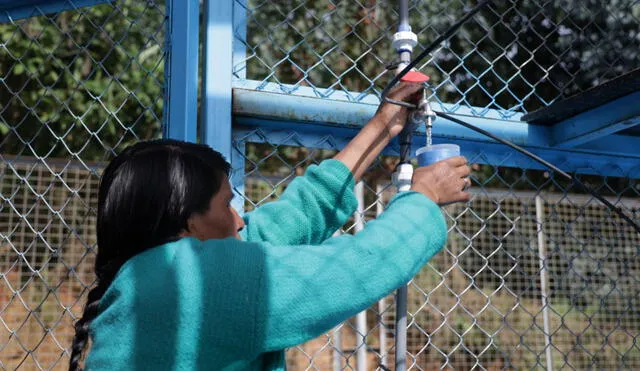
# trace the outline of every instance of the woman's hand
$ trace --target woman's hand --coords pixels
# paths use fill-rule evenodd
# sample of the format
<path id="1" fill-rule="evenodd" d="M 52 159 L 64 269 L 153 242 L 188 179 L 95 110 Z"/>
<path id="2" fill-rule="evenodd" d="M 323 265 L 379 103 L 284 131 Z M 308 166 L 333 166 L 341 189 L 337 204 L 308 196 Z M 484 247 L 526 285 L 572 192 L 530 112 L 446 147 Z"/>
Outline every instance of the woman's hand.
<path id="1" fill-rule="evenodd" d="M 344 163 L 351 171 L 356 181 L 359 181 L 363 173 L 372 163 L 393 137 L 397 136 L 402 130 L 406 123 L 409 109 L 393 104 L 383 103 L 378 109 L 375 115 L 349 143 L 334 158 Z M 414 103 L 419 99 L 421 90 L 424 85 L 413 83 L 401 83 L 389 92 L 388 98 Z"/>
<path id="2" fill-rule="evenodd" d="M 376 114 L 373 119 L 385 124 L 389 132 L 390 138 L 393 138 L 401 132 L 407 122 L 409 109 L 395 104 L 383 102 L 379 107 Z M 388 93 L 388 98 L 399 101 L 403 101 L 409 103 L 417 103 L 421 96 L 423 84 L 417 83 L 400 83 Z"/>
<path id="3" fill-rule="evenodd" d="M 428 166 L 416 168 L 414 171 L 411 190 L 422 193 L 440 206 L 454 202 L 467 201 L 471 198 L 471 195 L 465 191 L 470 184 L 469 175 L 471 170 L 465 157 L 457 156 L 433 164 Z"/>

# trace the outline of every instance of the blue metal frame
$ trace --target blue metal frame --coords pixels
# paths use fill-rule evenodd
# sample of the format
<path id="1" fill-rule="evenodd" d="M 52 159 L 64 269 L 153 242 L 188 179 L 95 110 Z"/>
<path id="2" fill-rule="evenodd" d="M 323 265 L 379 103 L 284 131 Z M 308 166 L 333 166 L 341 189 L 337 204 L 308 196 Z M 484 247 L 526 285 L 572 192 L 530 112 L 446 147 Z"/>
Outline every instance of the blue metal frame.
<path id="1" fill-rule="evenodd" d="M 262 128 L 283 133 L 270 136 L 274 144 L 291 144 L 290 133 L 295 131 L 305 146 L 325 148 L 342 148 L 375 113 L 378 103 L 357 103 L 340 100 L 331 100 L 307 96 L 282 94 L 234 88 L 233 106 L 235 121 L 242 132 L 247 133 L 256 128 Z M 599 175 L 640 177 L 640 151 L 633 151 L 633 142 L 640 144 L 638 138 L 618 135 L 618 139 L 626 146 L 616 146 L 611 144 L 606 152 L 601 148 L 553 148 L 552 128 L 518 121 L 504 121 L 496 118 L 499 114 L 476 117 L 459 110 L 454 115 L 510 141 L 521 145 L 566 171 Z M 518 153 L 477 133 L 449 121 L 438 118 L 434 124 L 433 135 L 435 143 L 455 143 L 461 146 L 463 154 L 469 157 L 471 162 L 532 169 L 545 169 L 541 165 Z M 420 128 L 415 138 L 414 150 L 424 145 L 424 129 Z M 386 153 L 397 153 L 393 145 Z M 327 135 L 333 139 L 330 146 L 326 140 Z"/>
<path id="2" fill-rule="evenodd" d="M 51 1 L 43 0 L 0 0 L 0 23 L 6 23 L 20 19 L 49 14 L 91 6 L 113 1 L 114 0 L 49 0 Z"/>
<path id="3" fill-rule="evenodd" d="M 247 13 L 248 9 L 247 0 L 235 0 L 233 3 L 233 29 L 234 33 L 233 38 L 233 71 L 236 71 L 235 76 L 240 79 L 246 79 L 246 45 L 240 40 L 246 40 L 247 26 Z"/>
<path id="4" fill-rule="evenodd" d="M 222 154 L 232 164 L 231 183 L 234 190 L 240 195 L 244 194 L 244 144 L 237 145 L 234 151 L 232 147 L 232 75 L 233 61 L 243 59 L 244 47 L 233 43 L 234 39 L 234 30 L 237 22 L 242 22 L 245 16 L 243 9 L 236 2 L 228 1 L 217 2 L 213 0 L 206 0 L 205 5 L 205 32 L 203 52 L 204 56 L 203 70 L 202 123 L 201 140 Z M 244 201 L 240 196 L 232 200 L 232 206 L 242 214 L 244 210 Z"/>
<path id="5" fill-rule="evenodd" d="M 232 180 L 235 189 L 242 194 L 244 173 L 244 144 L 258 138 L 248 140 L 240 139 L 257 128 L 269 129 L 273 144 L 285 144 L 294 130 L 305 146 L 341 148 L 375 113 L 380 100 L 375 96 L 368 96 L 358 93 L 246 80 L 245 57 L 246 46 L 241 42 L 246 34 L 246 5 L 244 0 L 218 3 L 207 0 L 205 4 L 205 27 L 202 126 L 201 140 L 223 153 L 231 162 L 234 170 Z M 520 120 L 522 115 L 514 111 L 484 110 L 481 118 L 475 108 L 435 103 L 435 109 L 455 112 L 454 116 L 467 121 L 503 138 L 525 147 L 566 171 L 611 176 L 638 176 L 640 169 L 640 137 L 611 134 L 640 123 L 640 105 L 634 105 L 632 101 L 640 101 L 640 93 L 635 93 L 552 126 L 531 125 Z M 523 168 L 542 169 L 541 165 L 475 132 L 440 118 L 434 124 L 434 142 L 446 142 L 460 144 L 463 152 L 475 162 Z M 424 131 L 421 127 L 416 136 L 415 148 L 422 146 Z M 232 148 L 231 141 L 232 135 L 236 143 Z M 237 201 L 237 208 L 242 209 L 241 202 Z M 281 131 L 280 136 L 270 130 Z M 331 143 L 324 141 L 331 136 Z M 395 152 L 392 147 L 387 153 Z"/>
<path id="6" fill-rule="evenodd" d="M 640 90 L 588 111 L 579 114 L 554 125 L 551 130 L 553 147 L 567 148 L 579 146 L 595 141 L 620 131 L 640 124 Z M 635 145 L 640 147 L 640 138 L 638 138 Z M 612 150 L 617 150 L 614 142 L 614 146 L 609 148 Z M 636 152 L 639 152 L 638 147 L 636 147 Z"/>
<path id="7" fill-rule="evenodd" d="M 244 116 L 235 117 L 234 141 L 243 144 L 254 142 L 259 143 L 267 141 L 273 145 L 300 145 L 311 148 L 332 149 L 342 149 L 357 132 L 359 128 L 347 128 L 307 122 L 296 122 Z M 525 146 L 528 150 L 552 163 L 565 171 L 573 173 L 618 177 L 640 178 L 640 159 L 636 156 L 605 155 L 587 151 L 563 151 Z M 471 163 L 539 170 L 547 170 L 544 166 L 515 151 L 499 143 L 447 138 L 433 137 L 434 144 L 447 143 L 458 144 L 461 148 L 461 154 L 467 157 Z M 397 141 L 393 141 L 382 153 L 386 155 L 399 155 L 399 146 Z M 412 149 L 413 153 L 424 144 L 424 135 L 416 135 Z"/>
<path id="8" fill-rule="evenodd" d="M 350 102 L 343 100 L 325 99 L 300 95 L 291 95 L 235 88 L 234 93 L 234 113 L 239 114 L 275 118 L 297 122 L 319 122 L 329 124 L 336 124 L 333 126 L 359 127 L 365 124 L 375 113 L 379 104 L 376 97 L 358 102 Z M 531 125 L 518 121 L 508 121 L 496 118 L 500 116 L 489 114 L 483 117 L 472 116 L 465 110 L 461 108 L 452 115 L 464 120 L 469 120 L 494 134 L 518 144 L 544 147 L 549 145 L 550 132 L 548 127 Z M 486 137 L 447 120 L 438 118 L 434 124 L 433 136 L 485 141 L 490 141 Z M 424 134 L 424 128 L 419 128 L 420 132 Z"/>
<path id="9" fill-rule="evenodd" d="M 165 72 L 166 89 L 165 93 L 164 136 L 170 138 L 194 142 L 197 138 L 198 75 L 199 21 L 200 5 L 198 0 L 167 0 L 167 8 L 166 13 L 169 18 L 167 34 L 166 38 L 168 51 Z"/>
<path id="10" fill-rule="evenodd" d="M 228 161 L 231 157 L 231 114 L 232 78 L 231 74 L 233 53 L 232 2 L 228 1 L 214 2 L 210 0 L 205 2 L 205 24 L 203 53 L 204 61 L 203 65 L 202 128 L 202 138 L 204 142 L 223 154 Z"/>

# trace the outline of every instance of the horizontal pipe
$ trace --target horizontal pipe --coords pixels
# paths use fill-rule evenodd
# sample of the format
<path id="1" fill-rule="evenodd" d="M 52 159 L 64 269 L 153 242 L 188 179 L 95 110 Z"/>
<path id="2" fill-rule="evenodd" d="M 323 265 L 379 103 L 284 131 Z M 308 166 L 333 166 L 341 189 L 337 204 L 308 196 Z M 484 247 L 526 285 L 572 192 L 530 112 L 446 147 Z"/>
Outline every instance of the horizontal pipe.
<path id="1" fill-rule="evenodd" d="M 243 89 L 235 88 L 233 94 L 233 114 L 238 115 L 263 117 L 301 122 L 318 122 L 351 128 L 361 127 L 374 115 L 379 103 L 365 103 L 304 96 Z M 527 145 L 541 147 L 549 147 L 549 128 L 542 126 L 534 126 L 523 122 L 505 120 L 452 113 L 455 117 L 469 122 L 486 130 L 502 138 L 520 145 Z M 433 124 L 433 137 L 451 138 L 467 140 L 492 141 L 484 136 L 447 120 L 438 118 Z M 417 133 L 424 133 L 424 128 L 420 127 Z"/>

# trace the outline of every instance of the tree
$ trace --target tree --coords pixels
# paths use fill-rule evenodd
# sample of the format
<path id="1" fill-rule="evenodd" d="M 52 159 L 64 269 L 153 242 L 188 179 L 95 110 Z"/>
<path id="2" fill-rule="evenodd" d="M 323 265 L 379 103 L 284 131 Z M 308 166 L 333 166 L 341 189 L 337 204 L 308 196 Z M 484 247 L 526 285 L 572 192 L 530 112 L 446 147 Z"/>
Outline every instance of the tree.
<path id="1" fill-rule="evenodd" d="M 139 2 L 129 0 L 27 19 L 0 25 L 1 48 L 0 59 L 0 150 L 3 154 L 19 154 L 44 157 L 70 157 L 86 161 L 102 159 L 123 146 L 139 140 L 158 136 L 163 104 L 164 58 L 163 51 L 164 29 L 164 5 L 151 2 Z"/>

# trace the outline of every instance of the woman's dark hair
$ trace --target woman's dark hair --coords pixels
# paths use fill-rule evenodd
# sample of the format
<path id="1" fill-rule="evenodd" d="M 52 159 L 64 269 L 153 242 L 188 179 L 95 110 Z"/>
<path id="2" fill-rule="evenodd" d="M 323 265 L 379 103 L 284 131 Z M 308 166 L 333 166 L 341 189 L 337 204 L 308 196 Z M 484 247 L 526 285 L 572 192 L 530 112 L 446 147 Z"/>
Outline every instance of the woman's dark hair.
<path id="1" fill-rule="evenodd" d="M 73 371 L 80 369 L 79 364 L 89 339 L 89 324 L 98 314 L 99 302 L 122 265 L 129 259 L 143 251 L 178 239 L 180 232 L 187 229 L 187 220 L 193 213 L 203 213 L 208 209 L 210 200 L 220 189 L 224 176 L 228 176 L 230 167 L 221 154 L 207 146 L 173 140 L 155 140 L 136 144 L 126 149 L 110 162 L 104 171 L 100 184 L 97 214 L 97 240 L 98 250 L 95 265 L 97 284 L 89 293 L 82 318 L 76 322 L 69 369 Z"/>

